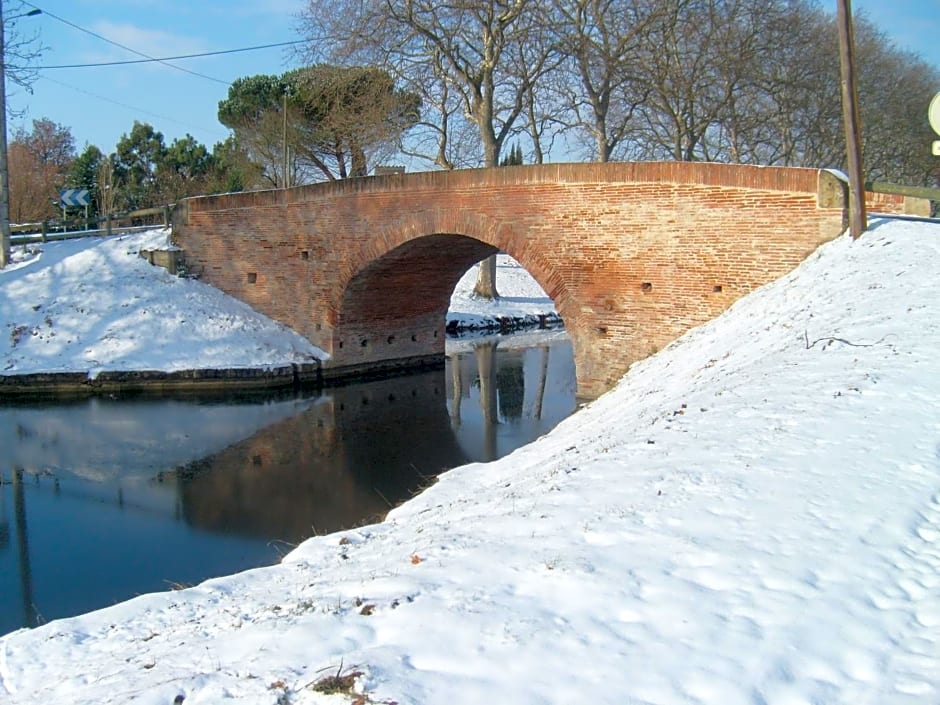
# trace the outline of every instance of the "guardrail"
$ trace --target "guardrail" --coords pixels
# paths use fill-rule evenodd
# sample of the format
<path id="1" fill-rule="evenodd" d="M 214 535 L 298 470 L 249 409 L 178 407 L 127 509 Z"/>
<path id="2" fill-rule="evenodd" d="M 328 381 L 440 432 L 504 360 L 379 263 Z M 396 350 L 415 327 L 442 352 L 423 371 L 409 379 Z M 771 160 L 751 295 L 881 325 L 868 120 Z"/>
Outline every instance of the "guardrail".
<path id="1" fill-rule="evenodd" d="M 11 225 L 11 243 L 16 244 L 23 244 L 101 236 L 146 230 L 158 226 L 160 223 L 120 225 L 114 224 L 126 221 L 139 221 L 144 219 L 158 217 L 162 222 L 163 227 L 169 227 L 174 204 L 163 206 L 137 210 L 126 213 L 102 216 L 85 221 L 84 219 L 67 221 L 49 220 L 33 223 Z M 61 231 L 56 230 L 61 227 Z"/>
<path id="2" fill-rule="evenodd" d="M 940 188 L 922 187 L 916 187 L 887 182 L 866 182 L 864 185 L 866 191 L 877 193 L 906 196 L 915 198 L 919 198 L 936 202 L 940 202 Z"/>

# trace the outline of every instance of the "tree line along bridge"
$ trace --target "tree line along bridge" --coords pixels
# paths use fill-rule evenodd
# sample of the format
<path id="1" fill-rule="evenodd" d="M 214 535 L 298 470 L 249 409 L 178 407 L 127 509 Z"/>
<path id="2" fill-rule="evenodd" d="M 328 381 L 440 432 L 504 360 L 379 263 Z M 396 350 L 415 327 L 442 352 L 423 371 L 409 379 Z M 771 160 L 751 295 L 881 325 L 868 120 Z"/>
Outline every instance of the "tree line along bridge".
<path id="1" fill-rule="evenodd" d="M 518 260 L 552 298 L 573 343 L 579 397 L 591 398 L 609 389 L 633 362 L 652 354 L 693 327 L 718 315 L 738 298 L 790 271 L 818 246 L 844 232 L 847 220 L 846 183 L 827 170 L 682 162 L 645 163 L 563 164 L 401 174 L 345 180 L 286 189 L 191 198 L 177 204 L 172 237 L 189 272 L 298 332 L 330 355 L 323 363 L 324 376 L 338 376 L 439 362 L 443 357 L 445 316 L 456 283 L 471 265 L 501 250 Z M 868 194 L 872 208 L 884 212 L 922 212 L 924 202 L 898 196 Z"/>

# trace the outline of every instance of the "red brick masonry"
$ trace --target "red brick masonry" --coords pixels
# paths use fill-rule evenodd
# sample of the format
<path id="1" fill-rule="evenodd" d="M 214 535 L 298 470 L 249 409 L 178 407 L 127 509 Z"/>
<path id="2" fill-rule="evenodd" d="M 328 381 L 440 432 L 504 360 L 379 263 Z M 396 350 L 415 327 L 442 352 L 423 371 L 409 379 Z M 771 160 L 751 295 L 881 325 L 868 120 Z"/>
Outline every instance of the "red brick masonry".
<path id="1" fill-rule="evenodd" d="M 573 341 L 579 394 L 588 398 L 604 392 L 636 361 L 665 346 L 692 327 L 715 317 L 741 296 L 791 270 L 822 243 L 844 232 L 845 188 L 831 173 L 821 170 L 694 163 L 615 163 L 607 164 L 564 164 L 388 175 L 294 188 L 188 199 L 178 206 L 172 238 L 184 251 L 189 272 L 294 329 L 330 354 L 324 372 L 413 363 L 443 354 L 445 314 L 456 282 L 473 263 L 500 249 L 516 258 L 552 297 Z M 878 210 L 903 208 L 903 200 L 879 197 Z"/>

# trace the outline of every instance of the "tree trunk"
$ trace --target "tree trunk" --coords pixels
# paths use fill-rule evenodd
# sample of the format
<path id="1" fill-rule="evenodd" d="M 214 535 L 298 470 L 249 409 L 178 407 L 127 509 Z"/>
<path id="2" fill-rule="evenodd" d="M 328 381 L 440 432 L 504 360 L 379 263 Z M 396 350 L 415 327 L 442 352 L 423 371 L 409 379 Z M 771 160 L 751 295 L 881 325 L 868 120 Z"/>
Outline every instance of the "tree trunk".
<path id="1" fill-rule="evenodd" d="M 366 155 L 361 145 L 354 143 L 350 146 L 351 168 L 351 176 L 356 177 L 363 177 L 368 175 L 368 168 Z"/>
<path id="2" fill-rule="evenodd" d="M 499 298 L 496 282 L 496 254 L 484 259 L 479 265 L 477 280 L 474 287 L 474 295 L 483 299 L 495 300 Z M 476 122 L 479 125 L 484 148 L 484 167 L 496 167 L 499 163 L 499 152 L 501 147 L 493 131 L 492 120 Z"/>
<path id="3" fill-rule="evenodd" d="M 476 283 L 474 287 L 474 295 L 481 298 L 496 300 L 499 296 L 496 286 L 496 262 L 497 255 L 494 254 L 479 263 L 478 275 Z"/>

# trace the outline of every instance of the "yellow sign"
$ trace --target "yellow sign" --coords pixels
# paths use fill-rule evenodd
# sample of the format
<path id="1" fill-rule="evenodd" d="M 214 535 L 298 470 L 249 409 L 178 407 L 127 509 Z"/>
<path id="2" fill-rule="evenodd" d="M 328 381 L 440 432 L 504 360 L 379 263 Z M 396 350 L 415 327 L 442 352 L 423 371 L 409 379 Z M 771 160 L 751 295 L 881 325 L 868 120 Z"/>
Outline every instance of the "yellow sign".
<path id="1" fill-rule="evenodd" d="M 932 100 L 928 108 L 928 120 L 933 130 L 940 136 L 940 93 L 937 93 Z M 940 141 L 934 141 L 932 144 L 932 155 L 940 157 Z"/>
<path id="2" fill-rule="evenodd" d="M 932 99 L 928 109 L 928 119 L 931 126 L 936 133 L 940 136 L 940 92 Z"/>

